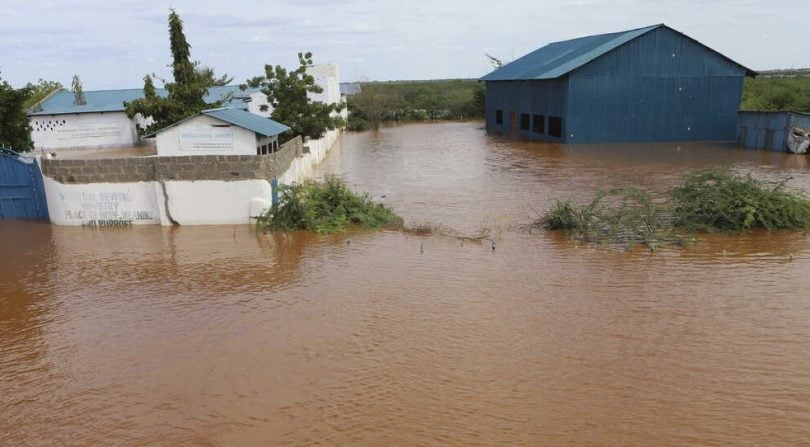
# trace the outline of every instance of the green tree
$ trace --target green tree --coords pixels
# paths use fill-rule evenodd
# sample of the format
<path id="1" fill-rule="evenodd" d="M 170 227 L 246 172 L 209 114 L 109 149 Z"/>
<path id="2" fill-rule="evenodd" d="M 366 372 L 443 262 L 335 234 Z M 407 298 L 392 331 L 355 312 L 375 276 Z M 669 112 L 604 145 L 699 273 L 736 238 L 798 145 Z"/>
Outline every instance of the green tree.
<path id="1" fill-rule="evenodd" d="M 36 84 L 30 82 L 25 86 L 31 93 L 24 106 L 26 109 L 30 109 L 34 111 L 41 111 L 42 108 L 40 103 L 53 92 L 64 88 L 61 83 L 54 81 L 48 81 L 40 78 Z"/>
<path id="2" fill-rule="evenodd" d="M 14 89 L 7 81 L 0 79 L 0 146 L 20 152 L 26 152 L 33 149 L 33 143 L 30 136 L 31 130 L 25 106 L 31 95 L 31 90 L 27 86 L 20 89 Z"/>
<path id="3" fill-rule="evenodd" d="M 321 138 L 328 130 L 332 130 L 345 125 L 345 120 L 335 112 L 341 111 L 345 107 L 345 103 L 333 104 L 328 104 L 318 101 L 313 101 L 308 97 L 308 93 L 322 93 L 323 89 L 315 83 L 315 78 L 307 73 L 307 69 L 313 66 L 312 53 L 298 53 L 299 66 L 296 70 L 288 71 L 280 66 L 265 65 L 265 75 L 257 77 L 247 81 L 247 85 L 256 88 L 260 88 L 273 108 L 271 115 L 273 119 L 290 127 L 289 136 L 301 136 L 316 139 Z"/>
<path id="4" fill-rule="evenodd" d="M 392 111 L 398 110 L 402 108 L 403 98 L 395 93 L 386 91 L 379 89 L 369 89 L 348 98 L 348 106 L 350 114 L 349 127 L 350 130 L 365 130 L 369 129 L 378 130 L 383 121 L 390 118 Z"/>
<path id="5" fill-rule="evenodd" d="M 71 90 L 74 95 L 74 105 L 86 105 L 86 99 L 83 90 L 82 84 L 79 77 L 76 73 L 72 79 L 72 86 Z"/>
<path id="6" fill-rule="evenodd" d="M 205 66 L 196 68 L 197 76 L 203 79 L 203 81 L 208 83 L 213 86 L 224 86 L 229 85 L 233 81 L 233 77 L 228 75 L 229 74 L 224 74 L 218 77 L 215 73 L 213 68 Z"/>
<path id="7" fill-rule="evenodd" d="M 173 82 L 164 82 L 164 86 L 169 94 L 165 97 L 158 96 L 152 79 L 157 79 L 156 75 L 147 75 L 144 79 L 144 97 L 126 104 L 126 113 L 131 118 L 138 114 L 145 117 L 151 117 L 154 121 L 144 132 L 149 133 L 175 123 L 206 109 L 220 106 L 223 102 L 206 103 L 204 99 L 210 87 L 229 80 L 226 74 L 218 79 L 214 73 L 213 69 L 206 67 L 198 69 L 199 62 L 191 62 L 191 47 L 184 34 L 182 20 L 173 8 L 168 17 L 169 38 L 172 57 L 172 66 Z"/>

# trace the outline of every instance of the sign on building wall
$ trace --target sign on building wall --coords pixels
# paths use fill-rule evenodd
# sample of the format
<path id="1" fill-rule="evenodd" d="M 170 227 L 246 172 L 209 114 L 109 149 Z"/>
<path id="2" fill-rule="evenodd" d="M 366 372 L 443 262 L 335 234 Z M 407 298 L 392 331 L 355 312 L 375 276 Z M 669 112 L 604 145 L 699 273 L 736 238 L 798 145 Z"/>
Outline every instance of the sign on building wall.
<path id="1" fill-rule="evenodd" d="M 155 201 L 155 188 L 152 182 L 137 184 L 92 184 L 70 185 L 60 184 L 46 178 L 46 189 L 48 197 L 48 205 L 51 212 L 51 222 L 62 225 L 78 225 L 100 227 L 125 226 L 136 224 L 160 224 L 159 210 Z"/>
<path id="2" fill-rule="evenodd" d="M 121 132 L 117 123 L 94 122 L 73 124 L 75 123 L 66 122 L 62 125 L 54 129 L 56 133 L 56 139 L 60 141 L 91 139 L 113 138 L 117 139 L 121 136 Z"/>
<path id="3" fill-rule="evenodd" d="M 231 127 L 222 127 L 207 125 L 192 125 L 188 126 L 183 126 L 178 130 L 179 134 L 179 145 L 181 151 L 195 152 L 196 151 L 220 151 L 225 152 L 234 150 L 233 141 L 233 133 Z"/>

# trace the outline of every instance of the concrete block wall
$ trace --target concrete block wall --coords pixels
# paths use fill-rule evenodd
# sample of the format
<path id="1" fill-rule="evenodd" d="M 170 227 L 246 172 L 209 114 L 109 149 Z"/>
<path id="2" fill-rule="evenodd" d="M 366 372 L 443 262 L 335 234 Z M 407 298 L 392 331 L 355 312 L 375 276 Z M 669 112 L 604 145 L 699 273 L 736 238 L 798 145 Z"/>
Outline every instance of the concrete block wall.
<path id="1" fill-rule="evenodd" d="M 189 181 L 206 180 L 217 180 L 232 181 L 257 179 L 266 180 L 277 178 L 285 172 L 296 158 L 303 155 L 303 143 L 300 136 L 284 144 L 276 153 L 265 155 L 209 155 L 201 156 L 139 157 L 104 159 L 42 159 L 42 170 L 44 175 L 60 183 L 69 184 L 113 183 L 126 183 L 175 180 Z"/>

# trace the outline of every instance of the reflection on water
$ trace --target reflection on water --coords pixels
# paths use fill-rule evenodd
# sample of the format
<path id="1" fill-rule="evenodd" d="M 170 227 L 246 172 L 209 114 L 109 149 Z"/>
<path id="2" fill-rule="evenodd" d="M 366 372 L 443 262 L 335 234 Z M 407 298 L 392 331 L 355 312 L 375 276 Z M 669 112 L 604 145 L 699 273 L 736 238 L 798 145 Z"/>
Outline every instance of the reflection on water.
<path id="1" fill-rule="evenodd" d="M 578 244 L 559 234 L 528 234 L 521 229 L 548 201 L 561 195 L 585 198 L 596 189 L 628 183 L 665 190 L 685 171 L 714 164 L 729 165 L 765 178 L 791 174 L 793 186 L 810 189 L 810 178 L 803 157 L 700 144 L 560 146 L 512 142 L 485 136 L 477 122 L 391 127 L 376 133 L 348 134 L 321 168 L 396 208 L 408 221 L 440 223 L 464 234 L 490 227 L 498 248 L 440 237 L 423 238 L 392 232 L 357 232 L 334 236 L 295 234 L 259 236 L 248 226 L 110 229 L 71 228 L 0 220 L 0 445 L 580 445 L 800 445 L 810 438 L 810 284 L 810 238 L 804 234 L 755 232 L 737 236 L 707 236 L 685 250 L 627 252 Z"/>

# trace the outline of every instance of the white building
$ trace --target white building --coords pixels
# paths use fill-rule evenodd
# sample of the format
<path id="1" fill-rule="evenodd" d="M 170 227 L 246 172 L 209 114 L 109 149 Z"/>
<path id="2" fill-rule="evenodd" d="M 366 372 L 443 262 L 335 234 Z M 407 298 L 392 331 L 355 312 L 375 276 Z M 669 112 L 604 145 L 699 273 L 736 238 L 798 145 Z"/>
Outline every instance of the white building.
<path id="1" fill-rule="evenodd" d="M 261 155 L 275 152 L 279 147 L 278 136 L 291 128 L 276 122 L 271 119 L 240 109 L 218 108 L 203 111 L 199 114 L 155 132 L 158 156 L 211 155 Z"/>
<path id="2" fill-rule="evenodd" d="M 234 157 L 263 160 L 283 159 L 284 167 L 273 179 L 253 178 L 249 175 L 232 176 L 232 163 L 195 158 L 187 161 L 172 158 L 140 157 L 100 160 L 52 159 L 64 163 L 61 167 L 81 177 L 97 176 L 90 180 L 69 180 L 60 174 L 44 175 L 45 191 L 52 223 L 59 225 L 129 225 L 153 224 L 172 225 L 250 224 L 270 206 L 277 185 L 287 185 L 313 178 L 316 169 L 339 138 L 341 129 L 327 131 L 322 138 L 303 142 L 301 148 L 265 157 Z M 278 136 L 289 128 L 268 118 L 273 110 L 259 90 L 242 91 L 233 86 L 212 89 L 206 102 L 212 102 L 211 96 L 232 93 L 226 108 L 208 110 L 154 133 L 159 156 L 212 155 L 254 155 L 274 152 Z M 123 103 L 140 97 L 142 90 L 86 92 L 87 106 L 73 106 L 73 93 L 60 92 L 43 102 L 41 111 L 30 114 L 31 123 L 39 127 L 34 136 L 36 148 L 55 149 L 78 147 L 117 147 L 138 143 L 136 121 L 125 118 Z M 192 179 L 179 177 L 150 178 L 146 173 L 150 162 L 155 167 L 161 163 L 185 163 L 177 171 L 182 172 L 199 162 L 210 164 L 216 170 L 229 169 L 227 179 L 204 176 Z M 328 64 L 308 68 L 309 72 L 323 89 L 322 93 L 308 95 L 313 100 L 338 104 L 341 100 L 337 65 Z M 102 178 L 97 177 L 101 171 L 110 171 Z M 115 176 L 109 179 L 113 169 Z"/>
<path id="3" fill-rule="evenodd" d="M 132 120 L 124 114 L 125 103 L 143 97 L 143 89 L 122 89 L 117 90 L 85 91 L 85 105 L 74 105 L 74 93 L 64 90 L 55 92 L 40 103 L 35 111 L 31 111 L 28 115 L 35 149 L 52 150 L 82 148 L 115 148 L 136 146 L 141 143 L 137 127 L 145 128 L 152 122 L 139 116 Z M 204 100 L 209 103 L 222 101 L 229 106 L 242 108 L 258 115 L 269 117 L 269 111 L 261 111 L 263 105 L 267 105 L 266 96 L 257 89 L 240 90 L 238 86 L 211 87 Z M 164 96 L 169 94 L 163 89 L 157 89 L 157 95 Z"/>

